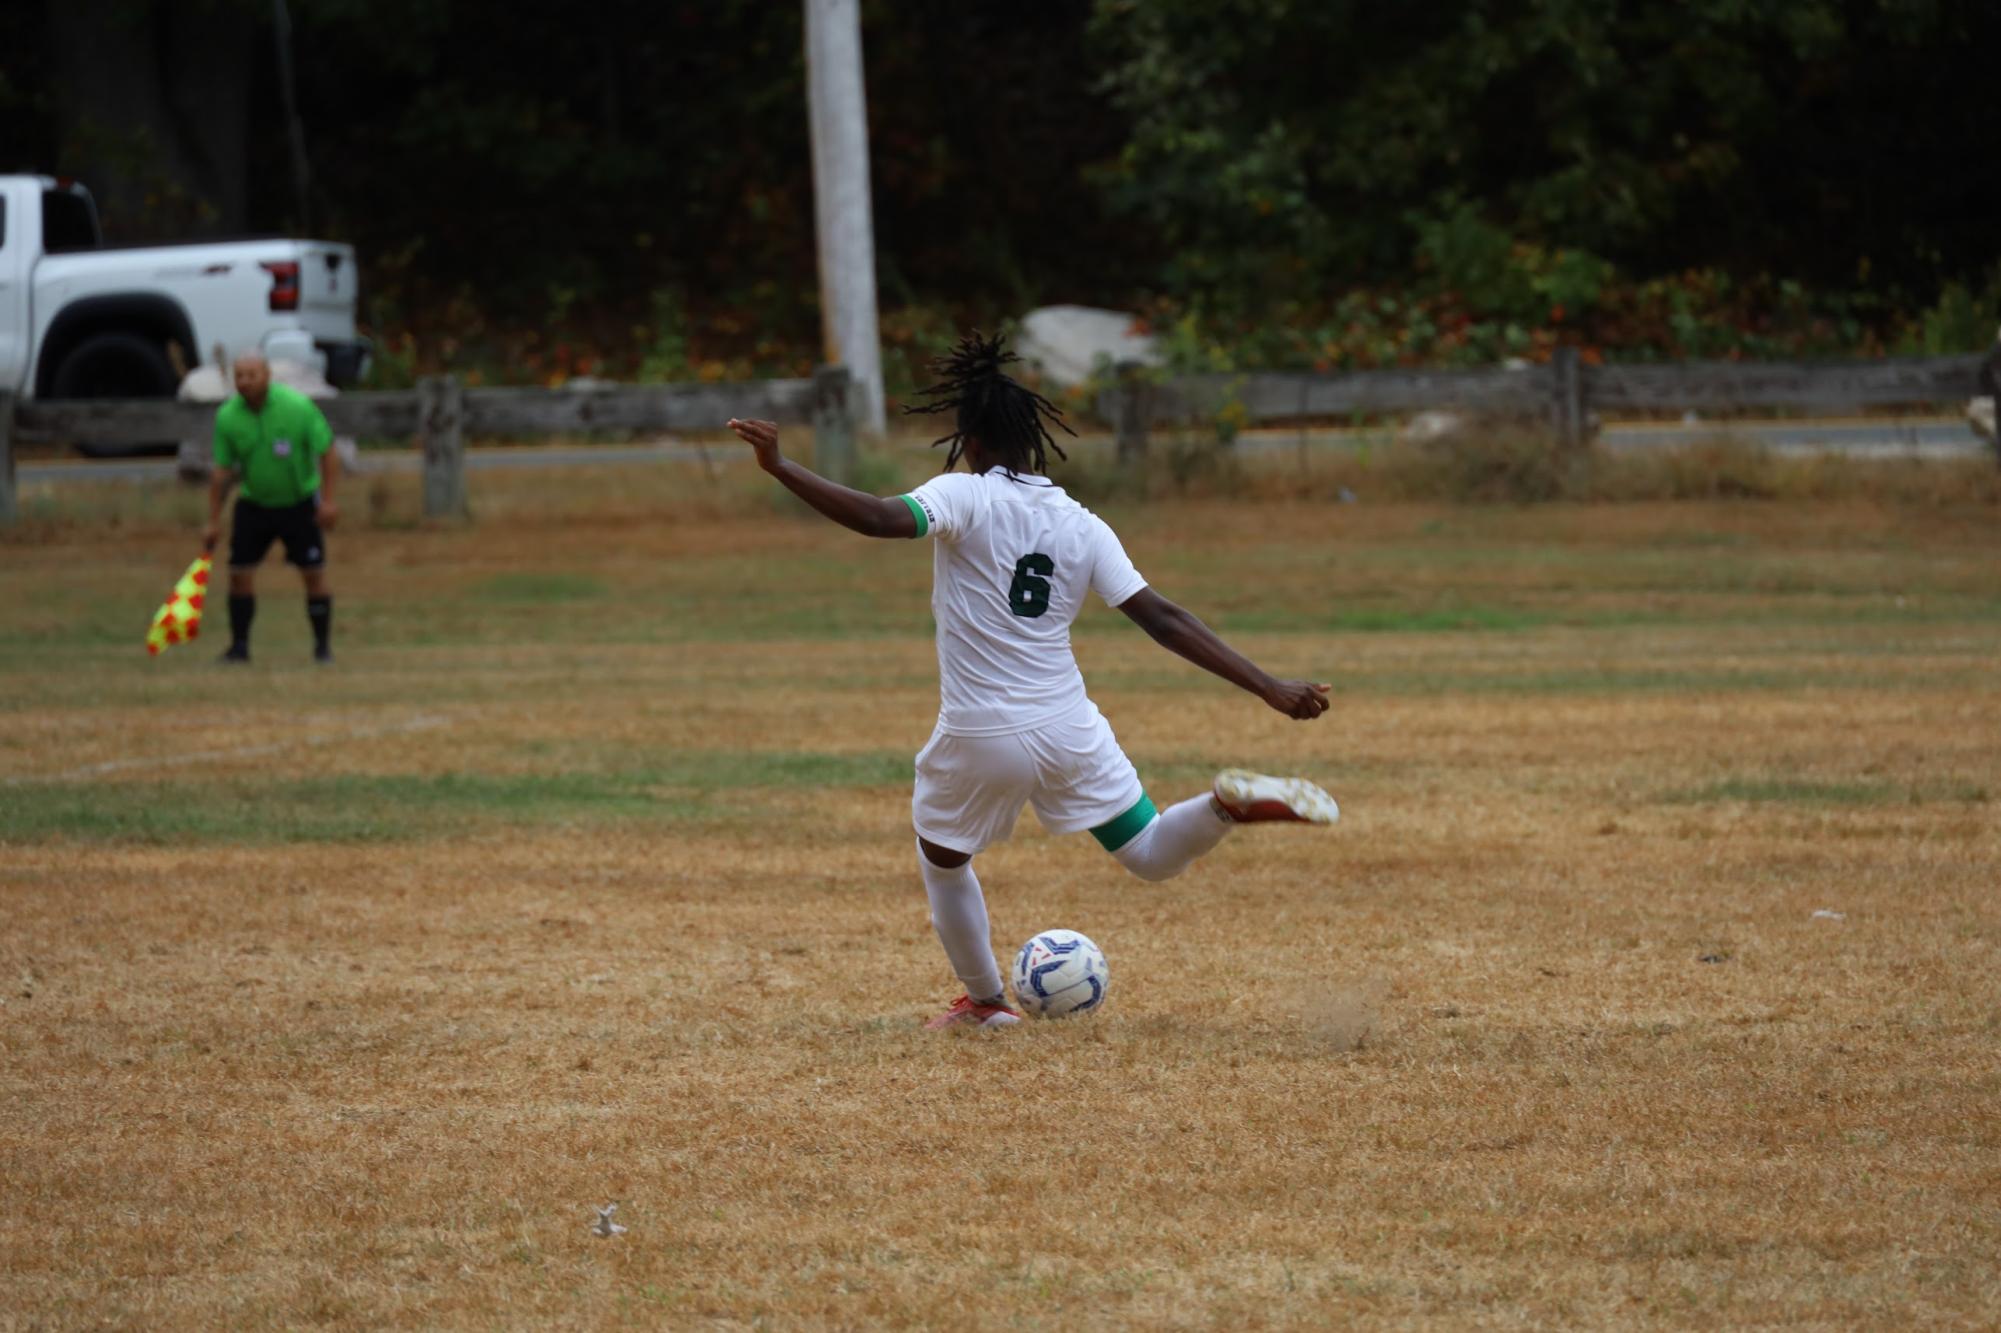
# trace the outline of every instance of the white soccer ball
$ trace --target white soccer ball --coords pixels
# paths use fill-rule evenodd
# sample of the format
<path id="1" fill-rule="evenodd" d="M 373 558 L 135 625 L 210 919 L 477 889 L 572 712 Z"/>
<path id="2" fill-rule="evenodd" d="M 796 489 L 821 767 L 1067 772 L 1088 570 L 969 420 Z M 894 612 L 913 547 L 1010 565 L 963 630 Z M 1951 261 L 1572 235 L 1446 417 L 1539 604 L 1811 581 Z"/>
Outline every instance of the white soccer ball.
<path id="1" fill-rule="evenodd" d="M 1107 992 L 1109 979 L 1108 966 L 1101 950 L 1087 937 L 1076 931 L 1057 929 L 1038 933 L 1020 948 L 1013 967 L 1013 988 L 1020 1010 L 1035 1017 L 1054 1018 L 1085 1012 L 1100 1006 Z"/>

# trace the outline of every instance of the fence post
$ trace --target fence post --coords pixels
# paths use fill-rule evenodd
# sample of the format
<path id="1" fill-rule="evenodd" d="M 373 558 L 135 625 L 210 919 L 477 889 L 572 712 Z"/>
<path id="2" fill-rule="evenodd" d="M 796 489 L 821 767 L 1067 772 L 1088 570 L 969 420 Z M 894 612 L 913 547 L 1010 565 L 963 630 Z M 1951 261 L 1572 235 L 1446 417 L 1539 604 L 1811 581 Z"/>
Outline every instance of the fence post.
<path id="1" fill-rule="evenodd" d="M 464 402 L 462 386 L 455 376 L 430 377 L 419 382 L 419 425 L 423 454 L 424 517 L 428 518 L 464 518 L 468 512 L 463 439 Z"/>
<path id="2" fill-rule="evenodd" d="M 1113 422 L 1117 461 L 1121 467 L 1143 467 L 1147 459 L 1153 387 L 1146 374 L 1146 367 L 1139 362 L 1127 361 L 1115 366 L 1116 385 L 1113 391 Z"/>
<path id="3" fill-rule="evenodd" d="M 1988 397 L 1991 405 L 1990 423 L 1994 426 L 1991 441 L 1994 448 L 1997 466 L 2001 466 L 2001 334 L 1997 334 L 1997 339 L 1981 363 L 1976 376 L 1976 389 L 1980 395 Z"/>
<path id="4" fill-rule="evenodd" d="M 16 468 L 12 441 L 16 398 L 10 393 L 0 390 L 0 527 L 9 526 L 18 520 L 19 512 L 16 491 Z"/>
<path id="5" fill-rule="evenodd" d="M 851 484 L 855 469 L 858 388 L 844 364 L 819 367 L 814 376 L 813 431 L 813 456 L 816 469 L 830 479 L 844 485 Z"/>
<path id="6" fill-rule="evenodd" d="M 1585 426 L 1581 359 L 1578 349 L 1572 346 L 1560 346 L 1554 351 L 1550 365 L 1551 375 L 1551 426 L 1563 452 L 1575 454 L 1585 443 Z"/>

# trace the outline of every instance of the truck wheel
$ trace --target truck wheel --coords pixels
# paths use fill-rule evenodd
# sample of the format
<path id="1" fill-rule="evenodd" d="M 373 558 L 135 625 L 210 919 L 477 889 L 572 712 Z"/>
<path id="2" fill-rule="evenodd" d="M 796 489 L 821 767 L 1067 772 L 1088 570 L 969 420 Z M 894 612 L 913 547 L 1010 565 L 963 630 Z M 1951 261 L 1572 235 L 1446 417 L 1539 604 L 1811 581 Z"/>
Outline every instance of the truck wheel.
<path id="1" fill-rule="evenodd" d="M 178 378 L 160 342 L 137 334 L 112 332 L 89 337 L 70 352 L 52 377 L 50 398 L 57 399 L 147 398 L 172 398 L 178 387 Z M 173 454 L 178 447 L 173 441 L 132 445 L 79 445 L 79 451 L 90 457 L 121 457 Z"/>

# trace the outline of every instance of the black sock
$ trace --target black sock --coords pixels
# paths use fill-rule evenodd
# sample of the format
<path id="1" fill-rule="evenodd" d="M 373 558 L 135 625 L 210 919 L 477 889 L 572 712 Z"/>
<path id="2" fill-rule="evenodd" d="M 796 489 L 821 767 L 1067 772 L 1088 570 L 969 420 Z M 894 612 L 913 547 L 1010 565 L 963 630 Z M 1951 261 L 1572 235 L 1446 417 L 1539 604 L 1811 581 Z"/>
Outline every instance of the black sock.
<path id="1" fill-rule="evenodd" d="M 316 652 L 324 654 L 329 651 L 332 605 L 332 595 L 307 598 L 307 611 L 314 635 Z"/>
<path id="2" fill-rule="evenodd" d="M 232 640 L 231 651 L 247 653 L 251 625 L 255 612 L 256 600 L 254 595 L 242 595 L 230 594 L 228 606 Z"/>

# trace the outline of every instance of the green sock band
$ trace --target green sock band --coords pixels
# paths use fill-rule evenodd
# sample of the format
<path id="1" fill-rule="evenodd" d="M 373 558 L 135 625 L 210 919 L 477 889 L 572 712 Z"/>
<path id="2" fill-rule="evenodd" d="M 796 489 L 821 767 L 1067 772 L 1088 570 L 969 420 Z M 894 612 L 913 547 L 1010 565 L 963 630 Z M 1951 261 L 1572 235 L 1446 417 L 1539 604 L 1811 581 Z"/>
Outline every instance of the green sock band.
<path id="1" fill-rule="evenodd" d="M 1123 813 L 1106 823 L 1091 829 L 1091 833 L 1108 852 L 1115 852 L 1130 842 L 1157 816 L 1157 808 L 1149 797 L 1143 793 L 1138 801 Z"/>

